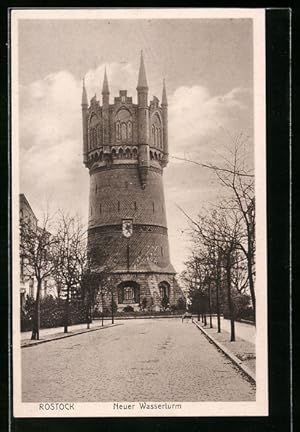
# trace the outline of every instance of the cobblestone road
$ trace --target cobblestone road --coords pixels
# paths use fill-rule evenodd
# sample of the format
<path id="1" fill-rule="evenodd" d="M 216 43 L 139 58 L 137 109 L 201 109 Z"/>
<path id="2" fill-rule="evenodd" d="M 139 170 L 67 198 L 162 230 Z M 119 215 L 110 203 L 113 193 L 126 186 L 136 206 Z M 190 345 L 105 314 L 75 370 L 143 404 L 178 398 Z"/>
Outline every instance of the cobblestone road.
<path id="1" fill-rule="evenodd" d="M 163 401 L 242 401 L 255 400 L 255 388 L 241 374 L 226 357 L 217 350 L 201 333 L 194 324 L 175 319 L 142 320 L 127 321 L 122 325 L 22 349 L 22 396 L 24 402 L 53 401 L 93 402 L 98 401 L 133 401 L 140 400 Z"/>

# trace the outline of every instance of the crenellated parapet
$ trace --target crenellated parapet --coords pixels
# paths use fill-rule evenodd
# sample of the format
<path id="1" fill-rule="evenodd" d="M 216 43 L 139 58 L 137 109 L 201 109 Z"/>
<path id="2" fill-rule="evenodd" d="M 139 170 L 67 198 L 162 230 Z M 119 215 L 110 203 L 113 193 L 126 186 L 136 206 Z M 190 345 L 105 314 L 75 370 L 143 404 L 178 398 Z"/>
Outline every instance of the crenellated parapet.
<path id="1" fill-rule="evenodd" d="M 82 108 L 83 136 L 83 161 L 86 167 L 92 172 L 96 169 L 112 168 L 123 163 L 136 165 L 140 176 L 141 187 L 145 188 L 147 184 L 147 178 L 149 169 L 163 170 L 168 161 L 167 120 L 167 108 L 165 84 L 163 86 L 163 96 L 161 105 L 158 98 L 154 96 L 148 105 L 148 87 L 143 56 L 141 52 L 140 66 L 137 89 L 137 104 L 133 103 L 132 97 L 127 95 L 127 90 L 120 90 L 118 96 L 114 97 L 113 105 L 109 103 L 110 94 L 106 70 L 104 76 L 102 91 L 102 105 L 95 95 L 91 98 L 89 105 L 85 85 L 83 85 Z"/>

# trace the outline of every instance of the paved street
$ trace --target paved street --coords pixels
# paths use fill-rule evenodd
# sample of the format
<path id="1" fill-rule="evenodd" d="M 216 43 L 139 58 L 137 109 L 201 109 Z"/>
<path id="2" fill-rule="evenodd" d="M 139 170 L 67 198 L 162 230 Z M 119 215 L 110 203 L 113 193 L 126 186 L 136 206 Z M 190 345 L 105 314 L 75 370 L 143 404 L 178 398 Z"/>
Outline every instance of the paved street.
<path id="1" fill-rule="evenodd" d="M 127 320 L 122 325 L 51 342 L 28 348 L 22 349 L 22 393 L 24 402 L 53 401 L 93 402 L 98 401 L 133 401 L 140 400 L 163 401 L 244 401 L 255 400 L 255 387 L 247 381 L 228 359 L 219 352 L 201 333 L 194 324 L 175 319 L 160 319 L 144 320 Z"/>

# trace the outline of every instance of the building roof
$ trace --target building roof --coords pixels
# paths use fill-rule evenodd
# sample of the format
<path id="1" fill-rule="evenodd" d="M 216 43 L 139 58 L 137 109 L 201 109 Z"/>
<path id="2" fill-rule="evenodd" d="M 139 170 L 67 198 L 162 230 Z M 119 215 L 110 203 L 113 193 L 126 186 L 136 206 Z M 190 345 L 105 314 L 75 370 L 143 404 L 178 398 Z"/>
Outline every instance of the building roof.
<path id="1" fill-rule="evenodd" d="M 29 211 L 31 215 L 36 221 L 38 220 L 29 203 L 27 199 L 23 193 L 21 193 L 20 195 L 19 193 L 20 210 L 24 209 L 22 208 L 27 208 L 27 211 Z"/>

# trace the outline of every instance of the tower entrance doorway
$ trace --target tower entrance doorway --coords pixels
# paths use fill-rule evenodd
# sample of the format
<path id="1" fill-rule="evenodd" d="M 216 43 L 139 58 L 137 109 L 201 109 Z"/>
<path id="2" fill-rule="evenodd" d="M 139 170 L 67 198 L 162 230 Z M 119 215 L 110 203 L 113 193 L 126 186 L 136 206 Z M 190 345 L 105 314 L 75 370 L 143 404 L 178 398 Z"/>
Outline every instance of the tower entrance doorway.
<path id="1" fill-rule="evenodd" d="M 138 283 L 133 281 L 125 281 L 121 283 L 120 283 L 117 288 L 118 294 L 118 308 L 120 309 L 124 309 L 127 305 L 131 305 L 133 308 L 138 306 L 140 302 L 140 287 Z"/>
<path id="2" fill-rule="evenodd" d="M 169 299 L 170 295 L 170 287 L 169 283 L 164 281 L 159 284 L 159 287 L 160 295 L 162 299 L 165 298 Z"/>

